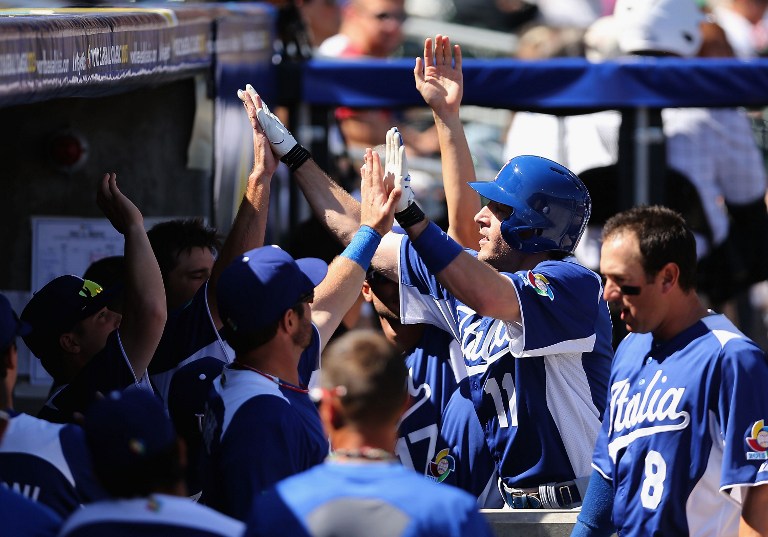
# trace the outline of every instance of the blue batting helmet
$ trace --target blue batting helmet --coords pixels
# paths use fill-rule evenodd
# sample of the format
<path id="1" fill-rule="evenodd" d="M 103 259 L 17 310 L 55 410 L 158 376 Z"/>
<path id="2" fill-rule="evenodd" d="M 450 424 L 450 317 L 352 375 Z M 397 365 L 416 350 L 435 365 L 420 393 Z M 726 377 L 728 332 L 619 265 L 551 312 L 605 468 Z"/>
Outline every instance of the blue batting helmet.
<path id="1" fill-rule="evenodd" d="M 560 251 L 572 253 L 575 249 L 588 221 L 591 210 L 591 200 L 586 187 L 578 177 L 565 167 L 555 162 L 539 156 L 523 155 L 511 159 L 499 172 L 493 182 L 470 182 L 470 186 L 484 197 L 512 208 L 512 213 L 501 224 L 502 236 L 511 247 L 522 252 L 531 253 L 550 251 Z"/>

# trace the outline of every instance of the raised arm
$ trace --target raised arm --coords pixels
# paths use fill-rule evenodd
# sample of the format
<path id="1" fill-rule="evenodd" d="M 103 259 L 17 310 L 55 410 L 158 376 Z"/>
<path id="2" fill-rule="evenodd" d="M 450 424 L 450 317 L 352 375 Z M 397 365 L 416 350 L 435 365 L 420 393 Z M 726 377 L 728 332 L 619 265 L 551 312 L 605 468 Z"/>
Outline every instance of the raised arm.
<path id="1" fill-rule="evenodd" d="M 97 204 L 116 230 L 124 236 L 125 280 L 123 312 L 119 332 L 124 350 L 137 379 L 143 376 L 155 352 L 163 332 L 167 316 L 165 292 L 160 270 L 144 228 L 143 217 L 139 209 L 118 189 L 115 173 L 104 175 L 97 192 Z"/>
<path id="2" fill-rule="evenodd" d="M 312 305 L 312 321 L 319 329 L 323 348 L 328 341 L 346 313 L 358 297 L 368 267 L 382 237 L 390 231 L 393 223 L 395 206 L 400 196 L 400 189 L 393 189 L 388 194 L 381 179 L 382 174 L 379 156 L 368 147 L 365 156 L 365 163 L 361 170 L 363 195 L 360 207 L 361 216 L 359 228 L 345 250 L 330 264 L 327 276 L 315 290 L 315 299 Z"/>
<path id="3" fill-rule="evenodd" d="M 258 118 L 269 140 L 275 156 L 290 166 L 294 178 L 304 194 L 316 218 L 344 245 L 349 244 L 360 226 L 360 205 L 353 197 L 334 181 L 319 167 L 274 114 L 270 112 L 260 99 L 261 107 Z M 385 236 L 371 263 L 390 277 L 397 278 L 397 262 L 401 237 L 390 233 Z"/>
<path id="4" fill-rule="evenodd" d="M 424 45 L 424 57 L 416 59 L 414 74 L 416 87 L 432 110 L 440 148 L 444 188 L 448 212 L 449 229 L 448 234 L 463 246 L 477 249 L 480 236 L 474 217 L 480 210 L 480 199 L 476 192 L 469 187 L 467 183 L 476 179 L 473 162 L 460 117 L 460 106 L 463 94 L 462 56 L 459 44 L 451 47 L 449 37 L 437 35 L 434 40 L 427 38 Z"/>
<path id="5" fill-rule="evenodd" d="M 395 216 L 400 224 L 406 231 L 414 247 L 429 270 L 455 297 L 482 315 L 513 322 L 521 322 L 521 314 L 516 289 L 509 279 L 498 272 L 488 264 L 463 251 L 462 246 L 440 230 L 437 225 L 429 221 L 411 196 L 406 197 L 405 189 Z M 401 136 L 391 136 L 388 132 L 387 141 L 387 169 L 395 170 L 395 186 L 401 186 L 409 182 Z"/>
<path id="6" fill-rule="evenodd" d="M 216 286 L 221 273 L 237 256 L 251 249 L 263 246 L 267 222 L 271 180 L 277 166 L 277 161 L 269 146 L 269 142 L 257 119 L 257 110 L 261 105 L 261 101 L 252 86 L 246 85 L 246 91 L 238 90 L 238 96 L 242 101 L 253 130 L 254 165 L 248 179 L 245 192 L 232 226 L 213 267 L 207 290 L 209 308 L 216 327 L 221 329 L 222 323 L 219 317 L 216 299 Z"/>

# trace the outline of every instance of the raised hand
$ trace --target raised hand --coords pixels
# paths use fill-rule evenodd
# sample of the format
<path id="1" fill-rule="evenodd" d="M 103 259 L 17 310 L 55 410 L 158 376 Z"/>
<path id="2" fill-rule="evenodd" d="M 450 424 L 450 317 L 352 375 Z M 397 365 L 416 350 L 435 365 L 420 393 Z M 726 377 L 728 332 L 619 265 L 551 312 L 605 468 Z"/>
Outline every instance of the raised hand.
<path id="1" fill-rule="evenodd" d="M 252 85 L 246 84 L 246 91 L 248 95 L 255 104 L 256 112 L 256 118 L 262 129 L 266 135 L 276 156 L 281 158 L 297 145 L 297 141 L 283 124 L 278 117 L 273 114 L 262 100 Z M 245 102 L 244 95 L 241 96 L 242 91 L 238 91 L 238 96 Z"/>
<path id="2" fill-rule="evenodd" d="M 396 186 L 388 191 L 383 181 L 383 172 L 379 156 L 376 152 L 369 148 L 365 152 L 364 163 L 361 169 L 361 225 L 368 225 L 382 235 L 386 234 L 393 227 L 394 215 L 402 190 Z"/>
<path id="3" fill-rule="evenodd" d="M 103 213 L 117 231 L 124 235 L 134 226 L 140 226 L 143 231 L 143 216 L 138 208 L 121 192 L 117 186 L 115 173 L 107 173 L 103 177 L 99 184 L 96 198 L 97 204 Z"/>
<path id="4" fill-rule="evenodd" d="M 258 95 L 254 90 L 255 99 L 249 91 L 238 90 L 237 94 L 243 103 L 253 129 L 254 160 L 253 175 L 271 178 L 277 166 L 278 161 L 270 146 L 270 141 L 257 118 L 257 113 L 259 105 L 263 105 Z"/>
<path id="5" fill-rule="evenodd" d="M 449 113 L 458 113 L 463 95 L 462 55 L 459 44 L 451 47 L 449 38 L 438 34 L 434 39 L 434 50 L 432 38 L 425 39 L 424 58 L 417 58 L 414 70 L 414 76 L 417 89 L 421 94 L 425 101 L 436 114 Z"/>
<path id="6" fill-rule="evenodd" d="M 406 209 L 409 205 L 415 201 L 415 195 L 411 187 L 411 178 L 408 171 L 407 159 L 405 153 L 405 148 L 401 134 L 396 127 L 392 127 L 386 134 L 386 160 L 384 173 L 385 173 L 384 181 L 387 186 L 401 190 L 401 194 L 396 208 L 396 212 L 400 212 Z"/>

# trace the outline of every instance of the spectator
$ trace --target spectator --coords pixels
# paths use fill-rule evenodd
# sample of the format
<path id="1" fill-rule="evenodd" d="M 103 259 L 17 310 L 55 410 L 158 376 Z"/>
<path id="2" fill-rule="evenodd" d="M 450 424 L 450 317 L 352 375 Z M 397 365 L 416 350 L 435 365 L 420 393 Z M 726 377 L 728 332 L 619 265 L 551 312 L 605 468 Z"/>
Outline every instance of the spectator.
<path id="1" fill-rule="evenodd" d="M 243 532 L 242 524 L 185 498 L 184 469 L 185 460 L 183 442 L 178 439 L 159 399 L 150 393 L 139 391 L 128 391 L 121 393 L 113 392 L 102 400 L 96 401 L 86 417 L 84 426 L 87 442 L 93 457 L 97 476 L 111 497 L 86 506 L 72 515 L 65 523 L 60 533 L 61 537 L 84 537 L 108 535 L 135 535 L 163 537 L 178 535 L 206 537 L 240 537 Z"/>
<path id="2" fill-rule="evenodd" d="M 49 508 L 60 517 L 65 518 L 83 504 L 103 497 L 104 493 L 94 477 L 82 430 L 79 426 L 55 424 L 21 413 L 13 412 L 12 398 L 18 372 L 16 337 L 28 334 L 31 327 L 18 318 L 4 295 L 0 294 L 0 390 L 1 427 L 5 431 L 0 437 L 0 489 L 7 488 Z"/>
<path id="3" fill-rule="evenodd" d="M 620 343 L 611 370 L 610 412 L 606 413 L 594 455 L 594 470 L 573 537 L 619 534 L 630 536 L 673 535 L 704 536 L 768 535 L 768 471 L 764 421 L 768 411 L 768 398 L 762 388 L 768 381 L 768 367 L 765 354 L 724 316 L 707 309 L 696 295 L 696 248 L 693 234 L 679 214 L 661 206 L 634 208 L 615 215 L 605 224 L 600 268 L 606 279 L 603 297 L 615 303 L 630 334 Z"/>
<path id="4" fill-rule="evenodd" d="M 42 418 L 52 421 L 65 422 L 74 420 L 75 413 L 83 413 L 97 394 L 130 387 L 151 390 L 146 371 L 162 335 L 167 315 L 161 275 L 144 229 L 142 215 L 133 203 L 118 190 L 115 173 L 103 176 L 97 192 L 97 202 L 115 229 L 125 236 L 125 277 L 123 315 L 108 310 L 109 295 L 96 283 L 70 275 L 57 277 L 37 291 L 22 312 L 21 318 L 31 325 L 31 332 L 23 337 L 25 342 L 53 378 L 52 391 L 40 414 Z"/>
<path id="5" fill-rule="evenodd" d="M 744 59 L 759 57 L 768 53 L 768 20 L 766 20 L 766 13 L 768 6 L 768 0 L 720 0 L 713 6 L 712 13 L 715 22 L 722 27 L 737 57 Z"/>
<path id="6" fill-rule="evenodd" d="M 403 37 L 402 26 L 406 16 L 403 0 L 350 0 L 342 9 L 342 23 L 338 34 L 324 41 L 318 49 L 318 55 L 322 57 L 343 58 L 375 58 L 384 59 L 392 56 L 402 44 Z M 407 125 L 390 110 L 366 110 L 341 107 L 335 113 L 344 141 L 354 156 L 363 152 L 365 148 L 375 146 L 381 142 L 390 126 L 396 123 L 401 123 L 401 129 L 410 149 L 417 155 L 433 155 L 438 149 L 434 132 L 431 128 L 423 131 Z"/>
<path id="7" fill-rule="evenodd" d="M 398 420 L 409 402 L 406 387 L 407 371 L 399 352 L 380 335 L 365 330 L 345 334 L 327 349 L 314 400 L 318 402 L 322 423 L 330 438 L 332 453 L 325 463 L 305 472 L 282 481 L 256 500 L 250 517 L 247 535 L 281 536 L 341 535 L 389 536 L 393 535 L 492 536 L 487 523 L 478 512 L 472 497 L 451 487 L 437 485 L 395 462 L 394 452 Z"/>

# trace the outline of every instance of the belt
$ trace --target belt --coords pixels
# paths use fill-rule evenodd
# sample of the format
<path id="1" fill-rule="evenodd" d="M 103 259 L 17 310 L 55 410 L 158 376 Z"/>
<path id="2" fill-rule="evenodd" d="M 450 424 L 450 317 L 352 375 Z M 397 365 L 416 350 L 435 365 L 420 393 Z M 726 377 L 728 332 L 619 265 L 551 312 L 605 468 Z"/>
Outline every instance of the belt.
<path id="1" fill-rule="evenodd" d="M 509 487 L 499 478 L 499 490 L 507 505 L 513 509 L 567 509 L 580 506 L 582 500 L 581 495 L 575 481 L 542 484 L 538 487 L 528 488 L 515 488 Z"/>

